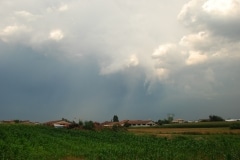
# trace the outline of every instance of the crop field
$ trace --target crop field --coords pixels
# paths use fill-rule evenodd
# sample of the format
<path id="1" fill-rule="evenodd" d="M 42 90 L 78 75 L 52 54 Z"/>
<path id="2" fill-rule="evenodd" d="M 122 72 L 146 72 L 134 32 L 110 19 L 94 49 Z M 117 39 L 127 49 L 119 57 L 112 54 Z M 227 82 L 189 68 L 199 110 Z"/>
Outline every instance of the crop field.
<path id="1" fill-rule="evenodd" d="M 201 135 L 199 136 L 206 135 L 239 135 L 240 137 L 240 129 L 233 130 L 228 127 L 222 127 L 224 128 L 217 127 L 219 128 L 132 128 L 128 129 L 128 131 L 138 135 L 143 135 L 147 134 L 152 135 L 166 137 L 170 137 L 177 136 L 182 135 L 180 136 L 187 135 L 196 135 L 194 136 Z"/>
<path id="2" fill-rule="evenodd" d="M 0 124 L 0 160 L 39 160 L 79 160 L 87 159 L 94 160 L 131 160 L 240 160 L 240 136 L 237 134 L 211 134 L 207 136 L 194 137 L 186 135 L 182 136 L 182 135 L 171 137 L 173 138 L 160 137 L 153 135 L 135 135 L 132 131 L 128 132 L 116 132 L 108 130 L 96 131 L 61 129 L 57 129 L 39 125 L 34 126 L 28 125 L 6 125 Z"/>

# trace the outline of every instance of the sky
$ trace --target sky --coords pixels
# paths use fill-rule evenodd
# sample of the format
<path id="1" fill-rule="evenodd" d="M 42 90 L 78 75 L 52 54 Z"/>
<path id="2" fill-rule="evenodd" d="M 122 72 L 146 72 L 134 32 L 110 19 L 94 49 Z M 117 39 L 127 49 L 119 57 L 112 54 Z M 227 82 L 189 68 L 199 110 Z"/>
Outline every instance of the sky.
<path id="1" fill-rule="evenodd" d="M 102 122 L 111 120 L 115 114 L 120 120 L 129 119 L 148 119 L 155 120 L 167 118 L 168 114 L 174 114 L 176 118 L 181 118 L 187 120 L 194 120 L 206 118 L 210 115 L 216 115 L 226 118 L 240 118 L 240 0 L 170 0 L 166 1 L 160 0 L 106 0 L 102 1 L 92 0 L 61 0 L 57 1 L 41 0 L 23 0 L 19 1 L 9 0 L 0 0 L 0 120 L 18 119 L 44 122 L 64 118 L 71 120 L 90 120 Z"/>

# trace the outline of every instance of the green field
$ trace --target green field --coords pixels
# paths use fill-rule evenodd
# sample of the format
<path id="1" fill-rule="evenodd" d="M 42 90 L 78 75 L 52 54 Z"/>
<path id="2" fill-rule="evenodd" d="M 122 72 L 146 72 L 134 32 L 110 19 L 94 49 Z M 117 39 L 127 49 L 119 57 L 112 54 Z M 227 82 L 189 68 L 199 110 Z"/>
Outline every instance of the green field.
<path id="1" fill-rule="evenodd" d="M 49 160 L 66 159 L 71 160 L 75 159 L 110 160 L 128 160 L 191 160 L 240 160 L 240 136 L 233 134 L 220 134 L 204 136 L 178 136 L 171 138 L 159 137 L 147 135 L 138 136 L 128 132 L 100 131 L 88 131 L 80 130 L 58 129 L 43 126 L 19 125 L 6 125 L 0 124 L 0 160 L 28 160 L 32 160 L 45 159 Z"/>

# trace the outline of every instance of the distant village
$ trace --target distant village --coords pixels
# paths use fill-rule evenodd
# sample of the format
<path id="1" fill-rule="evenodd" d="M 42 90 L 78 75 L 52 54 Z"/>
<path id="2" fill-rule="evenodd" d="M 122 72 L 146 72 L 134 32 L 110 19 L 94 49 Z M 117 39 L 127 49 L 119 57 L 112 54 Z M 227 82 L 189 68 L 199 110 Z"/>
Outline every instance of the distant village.
<path id="1" fill-rule="evenodd" d="M 79 120 L 79 122 L 72 121 L 66 120 L 68 119 L 63 118 L 59 120 L 55 120 L 42 123 L 37 122 L 33 122 L 29 120 L 4 120 L 0 121 L 0 124 L 17 124 L 36 125 L 42 125 L 51 126 L 55 128 L 76 128 L 74 127 L 82 128 L 86 127 L 93 128 L 111 128 L 115 126 L 126 127 L 152 127 L 162 125 L 172 124 L 191 123 L 205 122 L 218 121 L 235 122 L 240 121 L 240 119 L 227 119 L 225 120 L 218 116 L 212 115 L 209 116 L 209 119 L 200 119 L 196 121 L 187 121 L 183 119 L 173 119 L 173 117 L 168 117 L 168 119 L 160 120 L 159 119 L 156 123 L 152 120 L 125 120 L 119 121 L 117 115 L 114 115 L 113 119 L 110 121 L 106 121 L 101 123 L 97 122 L 89 121 L 82 122 L 84 121 Z"/>

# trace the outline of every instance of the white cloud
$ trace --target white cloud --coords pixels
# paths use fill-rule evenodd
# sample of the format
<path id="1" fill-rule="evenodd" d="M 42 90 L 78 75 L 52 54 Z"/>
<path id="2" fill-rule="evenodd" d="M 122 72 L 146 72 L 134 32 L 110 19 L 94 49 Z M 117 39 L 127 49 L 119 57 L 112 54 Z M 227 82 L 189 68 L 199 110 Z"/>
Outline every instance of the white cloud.
<path id="1" fill-rule="evenodd" d="M 223 15 L 228 15 L 233 13 L 235 8 L 234 8 L 237 3 L 239 3 L 239 1 L 233 0 L 209 0 L 205 2 L 202 7 L 206 12 L 213 14 L 220 15 L 218 14 Z"/>
<path id="2" fill-rule="evenodd" d="M 160 77 L 159 80 L 165 80 L 171 77 L 168 76 L 173 73 L 180 67 L 184 65 L 184 61 L 185 55 L 181 53 L 181 51 L 182 47 L 178 45 L 172 44 L 161 44 L 152 54 L 152 59 L 154 62 L 154 69 L 155 74 L 152 75 L 154 76 Z"/>
<path id="3" fill-rule="evenodd" d="M 111 63 L 112 64 L 105 65 L 103 64 L 101 69 L 100 72 L 101 75 L 104 75 L 116 73 L 120 71 L 122 71 L 131 67 L 135 67 L 139 65 L 139 60 L 137 56 L 138 55 L 133 54 L 131 55 L 126 59 L 118 59 L 118 60 Z"/>
<path id="4" fill-rule="evenodd" d="M 117 63 L 115 62 L 107 66 L 102 67 L 100 71 L 100 74 L 103 75 L 112 74 L 117 72 L 123 69 L 123 65 L 121 63 Z"/>
<path id="5" fill-rule="evenodd" d="M 3 29 L 2 34 L 5 35 L 9 35 L 13 34 L 18 31 L 19 31 L 20 27 L 16 25 L 12 26 L 8 26 Z"/>
<path id="6" fill-rule="evenodd" d="M 155 73 L 157 77 L 160 81 L 168 78 L 169 72 L 169 70 L 164 68 L 157 68 L 155 71 Z"/>
<path id="7" fill-rule="evenodd" d="M 191 95 L 208 96 L 215 96 L 218 94 L 215 87 L 224 87 L 217 84 L 223 83 L 222 79 L 216 78 L 225 73 L 225 71 L 219 71 L 223 69 L 220 64 L 224 64 L 230 67 L 233 59 L 240 62 L 239 48 L 240 38 L 239 40 L 240 29 L 240 15 L 238 12 L 240 9 L 238 0 L 222 1 L 219 3 L 227 3 L 223 6 L 218 4 L 214 5 L 214 3 L 218 3 L 218 1 L 204 0 L 191 0 L 183 7 L 178 16 L 179 21 L 183 23 L 187 28 L 189 32 L 188 34 L 182 36 L 178 44 L 170 43 L 160 45 L 152 54 L 152 58 L 154 66 L 152 75 L 148 76 L 148 80 L 151 85 L 151 89 L 157 85 L 156 79 L 163 84 L 176 91 L 185 90 Z"/>
<path id="8" fill-rule="evenodd" d="M 178 16 L 178 19 L 186 25 L 190 30 L 194 32 L 205 31 L 210 34 L 231 40 L 239 40 L 240 34 L 239 27 L 240 29 L 240 0 L 192 0 L 186 4 L 181 11 Z"/>
<path id="9" fill-rule="evenodd" d="M 209 33 L 207 33 L 203 31 L 199 32 L 195 34 L 195 33 L 183 36 L 183 38 L 181 39 L 179 44 L 183 46 L 191 49 L 192 48 L 199 48 L 199 45 L 202 49 L 203 48 L 207 46 L 209 46 L 209 44 L 211 40 L 211 39 L 208 34 Z"/>
<path id="10" fill-rule="evenodd" d="M 197 64 L 202 63 L 208 60 L 208 58 L 205 54 L 201 54 L 198 52 L 194 51 L 190 51 L 189 53 L 189 57 L 187 58 L 186 63 L 188 65 L 193 65 Z"/>
<path id="11" fill-rule="evenodd" d="M 130 56 L 128 60 L 127 65 L 129 67 L 133 66 L 137 66 L 139 63 L 139 61 L 136 55 L 134 54 Z"/>
<path id="12" fill-rule="evenodd" d="M 194 24 L 198 23 L 199 19 L 199 17 L 202 11 L 201 10 L 199 7 L 199 5 L 200 5 L 205 1 L 203 0 L 191 0 L 183 6 L 180 12 L 177 16 L 180 21 L 184 22 L 185 27 L 186 26 L 190 26 L 191 25 L 195 26 Z M 200 27 L 198 26 L 196 27 L 199 27 L 195 29 L 197 29 Z"/>
<path id="13" fill-rule="evenodd" d="M 0 37 L 2 41 L 7 42 L 11 42 L 11 41 L 15 42 L 20 40 L 20 41 L 24 39 L 29 36 L 22 37 L 24 36 L 22 35 L 25 35 L 29 33 L 32 29 L 27 27 L 23 25 L 9 25 L 11 26 L 7 26 L 1 31 L 0 32 Z"/>
<path id="14" fill-rule="evenodd" d="M 49 38 L 56 41 L 59 41 L 64 38 L 64 36 L 63 32 L 59 29 L 54 29 L 56 30 L 52 30 L 49 34 Z"/>
<path id="15" fill-rule="evenodd" d="M 47 10 L 47 12 L 51 13 L 58 12 L 65 12 L 69 10 L 69 5 L 67 4 L 63 4 L 57 5 L 56 3 L 56 5 L 48 7 Z"/>
<path id="16" fill-rule="evenodd" d="M 169 51 L 174 50 L 176 46 L 173 44 L 163 44 L 165 45 L 160 45 L 158 49 L 156 49 L 154 53 L 152 55 L 153 58 L 159 58 L 159 57 L 167 55 L 169 52 Z"/>
<path id="17" fill-rule="evenodd" d="M 58 9 L 60 11 L 67 11 L 69 8 L 67 4 L 65 4 L 61 5 Z"/>
<path id="18" fill-rule="evenodd" d="M 28 21 L 32 21 L 36 20 L 42 16 L 37 15 L 33 15 L 33 14 L 27 11 L 23 10 L 21 11 L 16 11 L 15 14 L 16 16 L 24 18 Z"/>

